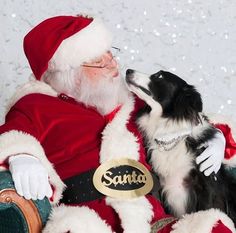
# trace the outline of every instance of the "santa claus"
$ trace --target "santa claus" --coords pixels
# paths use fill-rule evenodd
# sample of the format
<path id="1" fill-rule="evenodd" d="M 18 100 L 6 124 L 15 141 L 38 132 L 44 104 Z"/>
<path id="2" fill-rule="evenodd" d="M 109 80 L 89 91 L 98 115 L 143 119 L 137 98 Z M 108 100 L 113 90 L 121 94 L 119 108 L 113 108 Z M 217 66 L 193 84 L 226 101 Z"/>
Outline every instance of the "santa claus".
<path id="1" fill-rule="evenodd" d="M 111 35 L 100 19 L 80 15 L 78 16 L 60 16 L 47 19 L 31 30 L 24 39 L 24 49 L 34 75 L 34 80 L 19 88 L 10 102 L 5 124 L 0 127 L 0 160 L 2 168 L 9 166 L 18 194 L 28 199 L 41 199 L 46 196 L 50 198 L 51 202 L 54 207 L 43 232 L 63 233 L 67 232 L 106 233 L 119 232 L 132 233 L 168 232 L 177 233 L 191 232 L 200 233 L 222 233 L 235 232 L 233 223 L 225 214 L 215 209 L 208 210 L 186 215 L 180 220 L 166 214 L 163 209 L 159 200 L 150 194 L 153 184 L 153 179 L 149 172 L 151 166 L 147 165 L 142 139 L 135 122 L 135 116 L 142 103 L 127 91 L 119 72 L 117 62 L 111 51 Z M 198 158 L 199 163 L 206 159 L 201 168 L 208 176 L 212 171 L 217 172 L 223 159 L 223 153 L 225 142 L 219 132 L 218 137 L 211 142 L 202 156 Z M 227 143 L 227 156 L 225 160 L 228 164 L 235 165 L 235 146 L 233 141 Z M 221 124 L 221 130 L 226 129 Z"/>

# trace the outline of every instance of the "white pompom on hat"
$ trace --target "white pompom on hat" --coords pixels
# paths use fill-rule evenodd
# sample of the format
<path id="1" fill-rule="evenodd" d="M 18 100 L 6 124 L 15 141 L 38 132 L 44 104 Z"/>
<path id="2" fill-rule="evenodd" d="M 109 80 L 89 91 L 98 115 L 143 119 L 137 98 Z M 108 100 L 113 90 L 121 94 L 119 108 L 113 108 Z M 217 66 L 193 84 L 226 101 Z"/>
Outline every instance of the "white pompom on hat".
<path id="1" fill-rule="evenodd" d="M 79 67 L 83 63 L 100 56 L 105 52 L 110 49 L 112 40 L 111 34 L 100 19 L 80 15 L 78 16 L 58 16 L 47 19 L 31 30 L 24 38 L 24 49 L 25 53 L 36 79 L 40 80 L 45 71 L 64 71 Z"/>

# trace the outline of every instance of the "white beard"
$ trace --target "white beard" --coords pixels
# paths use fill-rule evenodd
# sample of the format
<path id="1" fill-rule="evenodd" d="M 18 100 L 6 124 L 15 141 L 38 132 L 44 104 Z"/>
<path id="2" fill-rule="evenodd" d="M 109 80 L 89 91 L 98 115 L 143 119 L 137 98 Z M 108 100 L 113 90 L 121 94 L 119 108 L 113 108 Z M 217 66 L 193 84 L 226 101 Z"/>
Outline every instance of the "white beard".
<path id="1" fill-rule="evenodd" d="M 103 115 L 105 115 L 109 113 L 113 110 L 118 106 L 124 102 L 128 95 L 128 91 L 121 77 L 100 77 L 99 81 L 95 83 L 91 82 L 87 77 L 83 76 L 82 76 L 80 81 L 79 87 L 76 91 L 76 93 L 74 96 L 76 100 L 83 103 L 87 106 L 89 106 L 96 107 L 99 112 Z"/>
<path id="2" fill-rule="evenodd" d="M 92 82 L 79 70 L 71 70 L 71 71 L 56 73 L 49 73 L 44 76 L 44 81 L 47 83 L 59 93 L 63 93 L 68 95 L 72 97 L 79 102 L 81 102 L 86 106 L 95 107 L 103 116 L 111 112 L 122 103 L 125 103 L 129 93 L 124 81 L 121 77 L 106 77 L 108 76 L 99 77 L 99 82 Z"/>

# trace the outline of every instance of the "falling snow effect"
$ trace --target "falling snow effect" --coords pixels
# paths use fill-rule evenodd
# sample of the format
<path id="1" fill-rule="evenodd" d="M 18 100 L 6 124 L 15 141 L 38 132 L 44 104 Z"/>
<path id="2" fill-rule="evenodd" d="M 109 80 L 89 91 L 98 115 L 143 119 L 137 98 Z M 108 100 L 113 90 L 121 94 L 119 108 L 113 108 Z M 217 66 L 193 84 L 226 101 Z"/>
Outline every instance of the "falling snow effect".
<path id="1" fill-rule="evenodd" d="M 76 0 L 48 0 L 37 1 L 23 0 L 1 0 L 1 9 L 0 20 L 1 24 L 0 51 L 1 56 L 0 61 L 1 72 L 0 77 L 0 122 L 4 122 L 4 107 L 16 88 L 27 81 L 31 72 L 22 48 L 22 41 L 25 34 L 35 25 L 44 19 L 53 16 L 62 14 L 66 15 L 84 12 L 96 15 L 103 19 L 114 34 L 114 45 L 123 51 L 118 56 L 123 75 L 128 67 L 148 73 L 152 73 L 161 69 L 168 70 L 175 73 L 197 87 L 202 95 L 204 103 L 204 112 L 209 113 L 214 113 L 223 115 L 230 119 L 236 119 L 236 44 L 236 19 L 235 15 L 236 9 L 236 2 L 232 0 L 208 1 L 202 0 L 195 1 L 189 0 L 151 0 L 147 1 L 137 0 L 92 0 L 88 1 Z"/>

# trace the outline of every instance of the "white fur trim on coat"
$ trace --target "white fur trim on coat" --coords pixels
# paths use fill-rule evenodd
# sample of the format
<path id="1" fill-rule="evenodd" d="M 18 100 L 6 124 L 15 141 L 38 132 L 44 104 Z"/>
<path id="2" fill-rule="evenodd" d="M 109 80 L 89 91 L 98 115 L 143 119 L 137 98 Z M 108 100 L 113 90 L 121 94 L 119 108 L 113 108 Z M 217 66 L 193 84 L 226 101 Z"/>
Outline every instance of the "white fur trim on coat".
<path id="1" fill-rule="evenodd" d="M 109 123 L 107 125 L 103 131 L 102 135 L 102 141 L 100 153 L 100 164 L 110 160 L 123 158 L 127 158 L 135 160 L 139 160 L 139 145 L 138 140 L 134 134 L 128 130 L 126 125 L 130 119 L 130 115 L 134 108 L 134 100 L 132 95 L 130 95 L 126 102 L 116 114 L 113 120 Z M 144 197 L 128 200 L 121 200 L 113 198 L 106 197 L 106 203 L 114 208 L 118 214 L 121 220 L 121 224 L 123 228 L 125 233 L 149 233 L 151 228 L 150 229 L 150 224 L 153 214 L 152 207 L 148 200 Z"/>
<path id="2" fill-rule="evenodd" d="M 210 210 L 201 211 L 191 214 L 184 215 L 182 219 L 181 219 L 172 226 L 173 230 L 172 229 L 171 233 L 210 233 L 212 232 L 212 228 L 216 225 L 219 220 L 233 232 L 231 233 L 235 233 L 235 230 L 233 222 L 228 216 L 219 210 L 217 209 L 208 209 Z"/>
<path id="3" fill-rule="evenodd" d="M 236 166 L 236 155 L 233 156 L 229 159 L 225 159 L 223 160 L 223 164 L 224 164 L 230 169 L 231 168 L 235 168 Z"/>
<path id="4" fill-rule="evenodd" d="M 102 141 L 100 153 L 100 164 L 110 160 L 124 158 L 129 158 L 137 161 L 139 158 L 139 147 L 138 140 L 132 132 L 128 131 L 126 125 L 129 120 L 130 115 L 134 108 L 134 98 L 130 95 L 126 102 L 116 114 L 113 120 L 109 123 L 106 126 L 102 133 Z"/>
<path id="5" fill-rule="evenodd" d="M 43 233 L 62 233 L 70 231 L 72 233 L 112 233 L 111 227 L 107 225 L 105 221 L 101 219 L 97 213 L 93 210 L 88 208 L 89 207 L 76 207 L 60 205 L 59 207 L 54 207 L 46 226 L 43 231 Z"/>
<path id="6" fill-rule="evenodd" d="M 153 215 L 152 205 L 149 202 L 145 197 L 141 197 L 133 199 L 127 200 L 119 200 L 112 198 L 107 197 L 106 199 L 106 203 L 114 208 L 117 212 L 118 213 L 121 220 L 121 224 L 123 228 L 125 233 L 150 233 L 151 228 L 150 223 L 152 219 Z"/>
<path id="7" fill-rule="evenodd" d="M 26 133 L 19 131 L 15 130 L 11 130 L 0 135 L 0 163 L 4 163 L 11 156 L 18 154 L 30 154 L 39 159 L 44 166 L 48 172 L 50 182 L 54 187 L 55 188 L 53 196 L 53 200 L 52 204 L 56 204 L 61 198 L 62 193 L 65 187 L 64 183 L 63 183 L 58 175 L 52 165 L 47 158 L 41 145 L 38 140 L 34 137 Z"/>
<path id="8" fill-rule="evenodd" d="M 87 62 L 101 55 L 105 52 L 110 49 L 112 40 L 112 36 L 100 19 L 94 19 L 89 25 L 78 32 L 72 36 L 64 40 L 56 51 L 53 56 L 49 62 L 48 71 L 62 71 L 69 70 L 72 68 L 78 68 L 83 62 Z"/>
<path id="9" fill-rule="evenodd" d="M 18 88 L 17 89 L 15 93 L 10 99 L 7 105 L 6 110 L 6 114 L 14 104 L 23 97 L 29 94 L 34 94 L 38 93 L 56 97 L 57 95 L 57 93 L 52 87 L 45 83 L 41 81 L 36 80 L 32 80 L 24 84 Z"/>

